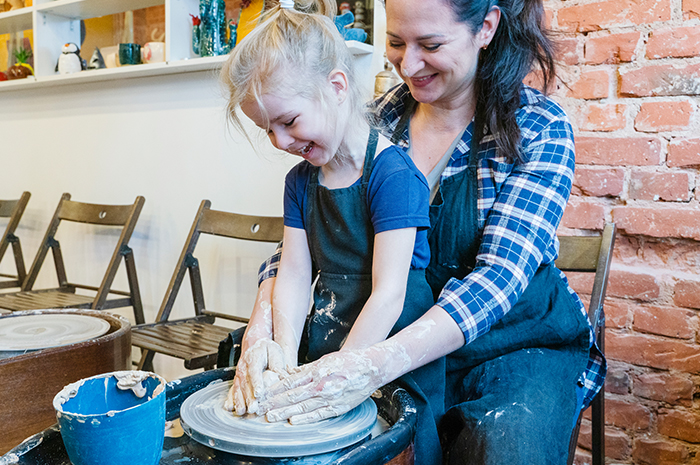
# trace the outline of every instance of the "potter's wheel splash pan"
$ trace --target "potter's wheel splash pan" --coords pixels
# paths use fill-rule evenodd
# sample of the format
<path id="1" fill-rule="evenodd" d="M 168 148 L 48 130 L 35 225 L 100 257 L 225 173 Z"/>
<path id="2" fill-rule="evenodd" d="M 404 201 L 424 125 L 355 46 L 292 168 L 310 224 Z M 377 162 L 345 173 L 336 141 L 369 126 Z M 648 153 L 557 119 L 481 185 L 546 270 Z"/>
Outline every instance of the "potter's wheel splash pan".
<path id="1" fill-rule="evenodd" d="M 215 449 L 236 454 L 259 457 L 297 457 L 324 453 L 340 449 L 355 444 L 369 435 L 377 419 L 377 407 L 370 398 L 354 409 L 340 416 L 311 424 L 301 425 L 292 425 L 287 422 L 269 423 L 263 418 L 255 416 L 238 417 L 222 408 L 231 383 L 230 382 L 215 382 L 189 396 L 182 405 L 180 412 L 181 423 L 185 432 L 196 441 Z"/>

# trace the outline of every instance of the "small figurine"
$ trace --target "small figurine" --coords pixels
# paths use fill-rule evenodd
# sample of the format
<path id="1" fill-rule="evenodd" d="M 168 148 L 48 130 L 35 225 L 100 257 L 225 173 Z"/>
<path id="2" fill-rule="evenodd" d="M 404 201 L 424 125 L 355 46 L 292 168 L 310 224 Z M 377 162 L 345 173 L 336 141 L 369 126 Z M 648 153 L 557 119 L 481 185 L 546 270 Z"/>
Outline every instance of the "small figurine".
<path id="1" fill-rule="evenodd" d="M 339 6 L 339 11 L 338 15 L 342 15 L 349 11 L 351 11 L 350 3 L 348 2 L 341 2 Z"/>
<path id="2" fill-rule="evenodd" d="M 96 47 L 93 53 L 87 66 L 88 70 L 100 69 L 107 68 L 103 57 L 98 47 Z"/>
<path id="3" fill-rule="evenodd" d="M 27 78 L 29 76 L 34 74 L 32 66 L 27 62 L 32 55 L 31 49 L 21 48 L 14 52 L 14 56 L 17 62 L 7 70 L 7 76 L 10 80 Z"/>
<path id="4" fill-rule="evenodd" d="M 65 43 L 62 48 L 62 52 L 57 63 L 55 70 L 61 74 L 72 74 L 86 69 L 87 65 L 80 55 L 80 49 L 75 43 Z"/>
<path id="5" fill-rule="evenodd" d="M 402 81 L 393 71 L 393 67 L 387 58 L 386 53 L 384 53 L 384 70 L 380 72 L 375 76 L 374 93 L 374 97 L 375 99 L 381 96 Z"/>
<path id="6" fill-rule="evenodd" d="M 346 40 L 353 40 L 363 42 L 367 39 L 367 33 L 362 29 L 351 27 L 355 21 L 353 13 L 349 11 L 345 13 L 335 17 L 334 21 L 336 26 L 342 37 Z"/>

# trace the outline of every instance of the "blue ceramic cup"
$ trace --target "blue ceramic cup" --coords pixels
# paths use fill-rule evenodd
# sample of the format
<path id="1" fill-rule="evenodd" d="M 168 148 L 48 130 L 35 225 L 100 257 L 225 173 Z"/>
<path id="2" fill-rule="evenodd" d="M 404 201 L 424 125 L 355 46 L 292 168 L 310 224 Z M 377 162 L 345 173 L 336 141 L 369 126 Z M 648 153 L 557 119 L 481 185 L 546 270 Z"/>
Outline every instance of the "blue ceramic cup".
<path id="1" fill-rule="evenodd" d="M 68 385 L 54 397 L 53 403 L 64 444 L 71 462 L 75 465 L 100 465 L 137 463 L 145 465 L 159 464 L 164 440 L 165 419 L 166 381 L 155 373 L 136 371 L 120 371 L 90 377 Z"/>
<path id="2" fill-rule="evenodd" d="M 134 43 L 120 43 L 118 55 L 119 61 L 120 66 L 132 65 L 141 64 L 141 45 Z"/>

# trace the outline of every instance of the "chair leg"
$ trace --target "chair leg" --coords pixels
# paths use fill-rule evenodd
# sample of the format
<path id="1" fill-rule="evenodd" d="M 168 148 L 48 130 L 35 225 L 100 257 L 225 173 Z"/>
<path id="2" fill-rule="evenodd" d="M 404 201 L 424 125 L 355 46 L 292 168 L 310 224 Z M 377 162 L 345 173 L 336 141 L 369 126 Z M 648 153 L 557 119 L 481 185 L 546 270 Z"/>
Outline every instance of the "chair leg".
<path id="1" fill-rule="evenodd" d="M 155 353 L 154 351 L 150 351 L 145 349 L 141 349 L 142 356 L 140 361 L 137 367 L 139 371 L 140 370 L 154 372 L 153 364 L 153 360 Z"/>
<path id="2" fill-rule="evenodd" d="M 592 459 L 593 465 L 605 465 L 605 426 L 604 417 L 604 387 L 593 400 L 591 406 L 592 404 Z"/>
<path id="3" fill-rule="evenodd" d="M 124 255 L 125 264 L 127 272 L 127 276 L 130 290 L 133 310 L 136 324 L 144 324 L 145 322 L 142 303 L 141 299 L 140 290 L 138 283 L 135 264 L 132 250 L 128 249 Z"/>

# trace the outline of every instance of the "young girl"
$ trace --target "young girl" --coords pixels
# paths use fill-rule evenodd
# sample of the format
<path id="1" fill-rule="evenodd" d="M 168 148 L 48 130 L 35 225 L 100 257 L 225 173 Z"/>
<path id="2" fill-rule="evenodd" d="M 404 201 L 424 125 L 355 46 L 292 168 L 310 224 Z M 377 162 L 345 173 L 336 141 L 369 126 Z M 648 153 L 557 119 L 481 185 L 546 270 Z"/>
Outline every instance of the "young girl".
<path id="1" fill-rule="evenodd" d="M 264 413 L 257 408 L 266 388 L 263 372 L 276 380 L 297 365 L 298 354 L 301 362 L 313 361 L 333 351 L 368 348 L 419 318 L 433 303 L 433 296 L 425 277 L 430 252 L 425 229 L 429 228 L 428 183 L 403 150 L 391 144 L 368 122 L 353 70 L 353 59 L 330 17 L 336 6 L 322 0 L 308 2 L 285 0 L 266 14 L 263 21 L 233 50 L 221 74 L 229 92 L 228 115 L 241 130 L 240 111 L 266 132 L 274 147 L 305 159 L 287 173 L 284 202 L 284 247 L 271 303 L 257 301 L 242 343 L 242 354 L 226 406 L 237 414 Z M 443 409 L 444 359 L 440 359 L 401 378 L 419 406 L 419 433 L 415 448 L 417 464 L 439 463 L 439 445 L 435 423 Z M 344 413 L 358 402 L 348 402 L 348 406 L 317 410 L 308 416 L 301 411 L 289 419 L 293 424 L 314 421 Z M 410 362 L 403 353 L 396 354 L 397 370 Z M 311 285 L 314 279 L 313 306 L 307 322 Z M 358 378 L 355 382 L 360 387 L 369 381 Z M 333 396 L 331 383 L 325 387 Z M 280 420 L 268 415 L 270 421 Z"/>

